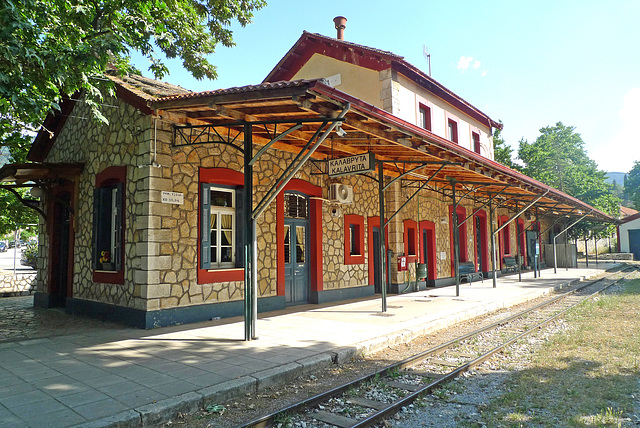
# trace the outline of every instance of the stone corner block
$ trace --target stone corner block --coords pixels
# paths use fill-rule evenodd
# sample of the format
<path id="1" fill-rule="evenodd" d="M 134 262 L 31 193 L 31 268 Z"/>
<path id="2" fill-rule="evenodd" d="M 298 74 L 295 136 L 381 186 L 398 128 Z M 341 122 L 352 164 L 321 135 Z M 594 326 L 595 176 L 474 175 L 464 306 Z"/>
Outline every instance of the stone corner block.
<path id="1" fill-rule="evenodd" d="M 198 390 L 197 392 L 203 396 L 203 407 L 209 404 L 215 404 L 235 398 L 243 397 L 248 393 L 255 393 L 257 389 L 258 380 L 250 376 L 244 376 L 239 378 L 230 380 L 219 384 Z"/>
<path id="2" fill-rule="evenodd" d="M 333 355 L 329 353 L 322 353 L 300 359 L 295 361 L 302 366 L 302 374 L 306 375 L 331 366 L 333 365 Z"/>
<path id="3" fill-rule="evenodd" d="M 340 365 L 348 362 L 352 360 L 357 357 L 359 353 L 357 348 L 345 346 L 343 347 L 337 348 L 331 351 L 333 363 Z"/>
<path id="4" fill-rule="evenodd" d="M 301 364 L 293 362 L 295 363 L 290 363 L 280 366 L 258 372 L 252 375 L 257 381 L 257 389 L 262 390 L 269 387 L 281 385 L 291 381 L 302 374 L 303 370 L 303 366 Z"/>
<path id="5" fill-rule="evenodd" d="M 177 416 L 178 413 L 192 413 L 197 411 L 202 408 L 203 404 L 201 395 L 195 392 L 190 392 L 174 397 L 169 398 L 137 408 L 137 412 L 139 412 L 141 421 L 141 426 L 155 426 L 165 422 Z"/>

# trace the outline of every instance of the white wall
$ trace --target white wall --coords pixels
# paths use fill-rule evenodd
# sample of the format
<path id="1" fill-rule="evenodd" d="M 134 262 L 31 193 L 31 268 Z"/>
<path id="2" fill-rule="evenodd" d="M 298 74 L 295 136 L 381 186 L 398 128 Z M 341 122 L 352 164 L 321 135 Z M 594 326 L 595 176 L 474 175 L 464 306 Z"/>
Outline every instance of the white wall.
<path id="1" fill-rule="evenodd" d="M 620 234 L 620 248 L 621 252 L 630 252 L 629 239 L 628 231 L 632 229 L 640 229 L 640 218 L 622 224 L 619 226 Z"/>

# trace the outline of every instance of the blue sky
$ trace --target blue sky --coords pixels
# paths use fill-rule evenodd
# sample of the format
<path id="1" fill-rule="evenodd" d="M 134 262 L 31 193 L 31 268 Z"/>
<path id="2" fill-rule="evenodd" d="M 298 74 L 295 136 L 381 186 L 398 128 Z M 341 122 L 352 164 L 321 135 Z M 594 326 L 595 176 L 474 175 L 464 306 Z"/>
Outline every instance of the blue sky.
<path id="1" fill-rule="evenodd" d="M 234 26 L 235 48 L 219 47 L 210 60 L 219 67 L 217 81 L 196 81 L 184 70 L 179 61 L 169 63 L 171 74 L 164 80 L 197 91 L 260 83 L 305 30 L 335 37 L 333 17 L 341 15 L 348 19 L 345 34 L 346 40 L 402 55 L 409 62 L 425 71 L 429 68 L 422 51 L 425 45 L 431 55 L 432 77 L 493 118 L 504 122 L 503 137 L 515 148 L 521 138 L 534 141 L 542 127 L 551 126 L 560 121 L 575 128 L 582 137 L 589 155 L 603 170 L 627 172 L 640 157 L 640 48 L 640 0 L 483 1 L 441 0 L 323 2 L 302 0 L 272 0 L 266 7 L 256 13 L 252 24 L 246 27 Z M 144 74 L 151 77 L 147 62 L 134 55 L 133 61 Z"/>

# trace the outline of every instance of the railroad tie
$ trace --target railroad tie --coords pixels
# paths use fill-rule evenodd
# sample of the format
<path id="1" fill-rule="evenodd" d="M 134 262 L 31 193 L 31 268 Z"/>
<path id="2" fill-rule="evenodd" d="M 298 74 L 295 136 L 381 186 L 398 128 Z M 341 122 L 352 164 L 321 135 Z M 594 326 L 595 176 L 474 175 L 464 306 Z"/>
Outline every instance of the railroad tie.
<path id="1" fill-rule="evenodd" d="M 391 380 L 384 379 L 383 382 L 387 385 L 391 387 L 405 390 L 414 392 L 419 390 L 423 387 L 419 385 L 415 385 L 399 382 Z"/>
<path id="2" fill-rule="evenodd" d="M 457 367 L 461 364 L 458 363 L 440 359 L 433 359 L 429 360 L 430 363 L 448 367 Z"/>
<path id="3" fill-rule="evenodd" d="M 416 371 L 410 370 L 412 371 L 406 371 L 404 372 L 410 375 L 418 376 L 426 378 L 435 379 L 441 379 L 444 375 L 442 374 L 430 372 L 422 371 Z"/>
<path id="4" fill-rule="evenodd" d="M 357 421 L 353 419 L 325 411 L 320 410 L 310 414 L 311 417 L 317 420 L 325 423 L 343 428 L 348 428 L 353 426 Z"/>
<path id="5" fill-rule="evenodd" d="M 381 402 L 373 400 L 368 399 L 363 397 L 350 397 L 347 401 L 353 404 L 368 408 L 377 410 L 381 410 L 386 408 L 390 406 L 391 404 Z"/>

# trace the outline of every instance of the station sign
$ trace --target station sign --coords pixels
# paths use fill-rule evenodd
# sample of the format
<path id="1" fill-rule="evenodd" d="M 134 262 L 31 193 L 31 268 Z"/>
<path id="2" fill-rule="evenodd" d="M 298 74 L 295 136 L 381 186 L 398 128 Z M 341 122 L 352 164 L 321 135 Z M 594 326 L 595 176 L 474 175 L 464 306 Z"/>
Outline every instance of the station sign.
<path id="1" fill-rule="evenodd" d="M 162 191 L 161 194 L 161 203 L 172 204 L 182 205 L 184 202 L 184 194 L 182 193 L 176 192 Z"/>
<path id="2" fill-rule="evenodd" d="M 370 152 L 363 154 L 356 155 L 335 159 L 328 160 L 328 176 L 333 177 L 363 173 L 375 171 L 375 154 Z"/>

